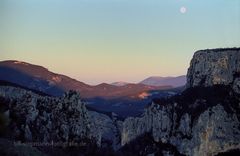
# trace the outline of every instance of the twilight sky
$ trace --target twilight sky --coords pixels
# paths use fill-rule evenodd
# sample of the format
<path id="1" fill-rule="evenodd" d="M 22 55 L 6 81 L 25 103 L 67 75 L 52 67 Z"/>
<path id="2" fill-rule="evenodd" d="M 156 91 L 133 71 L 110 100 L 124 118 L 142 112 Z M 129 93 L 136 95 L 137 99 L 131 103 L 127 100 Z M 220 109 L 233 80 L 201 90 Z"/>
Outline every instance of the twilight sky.
<path id="1" fill-rule="evenodd" d="M 126 81 L 133 82 L 137 82 L 149 76 L 174 76 L 186 74 L 188 66 L 194 52 L 200 49 L 228 47 L 240 47 L 240 0 L 0 0 L 0 60 L 19 60 L 43 66 L 54 72 L 64 74 L 90 84 L 97 84 L 103 82 Z"/>

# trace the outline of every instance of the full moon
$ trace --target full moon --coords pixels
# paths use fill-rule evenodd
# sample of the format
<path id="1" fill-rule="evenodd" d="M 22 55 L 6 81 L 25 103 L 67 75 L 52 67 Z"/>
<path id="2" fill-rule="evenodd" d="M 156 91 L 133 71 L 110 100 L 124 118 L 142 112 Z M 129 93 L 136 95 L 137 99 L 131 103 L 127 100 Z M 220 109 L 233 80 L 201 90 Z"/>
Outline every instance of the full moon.
<path id="1" fill-rule="evenodd" d="M 187 9 L 186 7 L 182 7 L 181 6 L 180 11 L 182 14 L 186 13 Z"/>

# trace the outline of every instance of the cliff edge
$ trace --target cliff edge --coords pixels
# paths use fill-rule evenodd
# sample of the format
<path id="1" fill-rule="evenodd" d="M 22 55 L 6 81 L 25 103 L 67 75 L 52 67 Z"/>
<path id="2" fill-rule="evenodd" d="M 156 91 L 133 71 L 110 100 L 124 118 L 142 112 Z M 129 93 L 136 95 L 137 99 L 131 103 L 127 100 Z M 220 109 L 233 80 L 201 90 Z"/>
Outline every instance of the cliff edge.
<path id="1" fill-rule="evenodd" d="M 203 50 L 197 51 L 194 55 L 187 73 L 187 87 L 189 88 L 197 86 L 211 86 L 219 84 L 226 85 L 231 85 L 236 92 L 240 93 L 240 48 L 228 48 L 224 49 L 217 49 Z"/>

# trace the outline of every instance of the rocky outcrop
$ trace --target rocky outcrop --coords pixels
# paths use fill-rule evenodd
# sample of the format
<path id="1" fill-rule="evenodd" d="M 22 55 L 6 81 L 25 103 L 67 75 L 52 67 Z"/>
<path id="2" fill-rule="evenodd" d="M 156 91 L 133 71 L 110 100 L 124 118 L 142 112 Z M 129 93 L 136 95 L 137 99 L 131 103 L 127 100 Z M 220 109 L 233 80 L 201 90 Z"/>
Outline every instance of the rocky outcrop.
<path id="1" fill-rule="evenodd" d="M 228 85 L 232 85 L 232 86 L 236 92 L 240 93 L 240 48 L 233 48 L 229 49 L 221 49 L 203 50 L 197 51 L 194 55 L 190 65 L 190 68 L 188 69 L 187 80 L 187 86 L 188 88 L 198 86 L 212 86 L 218 84 Z"/>
<path id="2" fill-rule="evenodd" d="M 167 107 L 159 105 L 157 105 L 153 103 L 149 108 L 145 110 L 145 112 L 142 117 L 133 118 L 133 117 L 128 118 L 123 122 L 122 133 L 122 137 L 121 144 L 122 146 L 139 136 L 147 132 L 152 132 L 152 135 L 155 141 L 158 141 L 165 142 L 169 139 L 170 135 L 171 128 L 173 123 L 172 122 L 172 113 L 171 115 L 172 106 L 167 106 Z"/>
<path id="3" fill-rule="evenodd" d="M 170 139 L 170 143 L 176 146 L 179 151 L 180 152 L 187 155 L 196 155 L 200 156 L 207 155 L 215 155 L 221 152 L 225 152 L 232 149 L 236 149 L 240 148 L 240 144 L 239 139 L 240 139 L 239 120 L 236 116 L 236 114 L 228 114 L 221 105 L 217 105 L 204 111 L 195 122 L 192 128 L 188 130 L 188 127 L 190 127 L 190 122 L 183 118 L 182 121 L 186 123 L 186 131 L 191 133 L 188 133 L 189 138 L 183 138 L 178 136 L 176 137 L 172 136 Z M 185 128 L 181 129 L 180 126 L 178 130 L 184 134 Z"/>
<path id="4" fill-rule="evenodd" d="M 192 104 L 188 107 L 182 105 L 181 101 L 177 98 L 172 101 L 162 102 L 166 105 L 154 103 L 149 107 L 141 118 L 127 118 L 123 124 L 122 141 L 122 145 L 129 143 L 133 140 L 146 133 L 150 133 L 154 141 L 174 145 L 180 153 L 187 155 L 212 155 L 232 149 L 240 148 L 240 131 L 239 112 L 229 112 L 229 110 L 234 108 L 229 102 L 218 103 L 216 100 L 213 105 L 208 106 L 209 99 L 206 97 L 201 100 L 197 99 L 191 102 Z M 201 110 L 201 105 L 207 109 Z M 239 104 L 239 100 L 238 102 L 232 104 Z M 232 98 L 233 97 L 228 97 L 225 99 Z M 195 111 L 199 111 L 197 115 Z"/>
<path id="5" fill-rule="evenodd" d="M 18 138 L 25 141 L 37 141 L 42 142 L 61 141 L 65 142 L 72 141 L 80 141 L 84 139 L 90 139 L 95 137 L 91 131 L 91 126 L 85 106 L 79 97 L 79 94 L 74 92 L 70 92 L 64 95 L 64 97 L 60 99 L 56 98 L 36 96 L 28 92 L 20 98 L 13 102 L 10 106 L 10 118 L 14 119 L 11 124 L 14 130 L 14 135 L 17 135 L 13 138 Z"/>
<path id="6" fill-rule="evenodd" d="M 234 49 L 219 49 L 199 51 L 195 53 L 188 71 L 187 88 L 182 94 L 166 99 L 154 100 L 152 104 L 146 109 L 142 117 L 126 119 L 123 123 L 122 132 L 122 139 L 121 144 L 127 146 L 132 143 L 132 141 L 147 133 L 150 134 L 154 141 L 155 142 L 163 144 L 169 144 L 175 147 L 181 154 L 188 155 L 194 155 L 198 156 L 207 155 L 213 155 L 235 149 L 240 149 L 240 97 L 239 93 L 240 65 L 240 49 L 232 48 Z M 148 154 L 155 153 L 151 151 Z"/>
<path id="7" fill-rule="evenodd" d="M 117 126 L 121 122 L 114 119 L 114 114 L 112 117 L 96 112 L 87 110 L 84 103 L 81 99 L 79 93 L 72 91 L 66 93 L 63 97 L 59 98 L 38 95 L 38 94 L 19 88 L 8 86 L 0 86 L 0 96 L 3 98 L 8 99 L 9 103 L 5 111 L 9 111 L 9 117 L 11 120 L 10 126 L 13 132 L 12 138 L 15 140 L 19 140 L 25 142 L 39 142 L 52 143 L 56 142 L 69 143 L 74 142 L 80 145 L 91 144 L 96 144 L 98 147 L 107 146 L 111 147 L 115 149 L 119 148 L 120 142 L 119 134 Z"/>
<path id="8" fill-rule="evenodd" d="M 94 127 L 94 133 L 96 133 L 98 139 L 101 144 L 102 147 L 107 147 L 108 149 L 110 144 L 111 145 L 114 150 L 118 150 L 121 146 L 120 145 L 121 140 L 119 128 L 121 126 L 122 122 L 123 121 L 118 121 L 114 113 L 110 116 L 108 116 L 104 114 L 93 111 L 89 111 L 88 113 L 90 118 L 90 121 L 93 123 Z"/>

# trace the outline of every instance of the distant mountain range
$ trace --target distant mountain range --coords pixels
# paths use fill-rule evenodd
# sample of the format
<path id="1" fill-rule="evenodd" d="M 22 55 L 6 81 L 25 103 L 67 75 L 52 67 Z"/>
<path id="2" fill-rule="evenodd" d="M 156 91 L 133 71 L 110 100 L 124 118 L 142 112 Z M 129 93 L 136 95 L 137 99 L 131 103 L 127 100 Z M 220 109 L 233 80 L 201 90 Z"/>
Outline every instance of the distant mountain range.
<path id="1" fill-rule="evenodd" d="M 170 86 L 174 88 L 176 87 L 180 87 L 185 85 L 186 83 L 186 76 L 184 75 L 180 76 L 174 77 L 167 77 L 155 76 L 149 77 L 138 83 L 138 84 L 142 84 L 150 86 Z M 120 86 L 124 86 L 129 84 L 131 83 L 120 81 L 118 82 L 111 83 L 111 85 Z"/>
<path id="2" fill-rule="evenodd" d="M 127 82 L 120 81 L 118 82 L 111 83 L 111 85 L 118 86 L 124 86 L 130 84 Z"/>
<path id="3" fill-rule="evenodd" d="M 184 86 L 186 83 L 186 76 L 184 75 L 180 76 L 174 77 L 164 77 L 156 76 L 150 77 L 140 82 L 140 84 L 143 84 L 153 86 L 160 86 L 171 85 L 173 87 L 177 87 Z"/>
<path id="4" fill-rule="evenodd" d="M 10 82 L 26 87 L 46 93 L 50 95 L 56 96 L 60 96 L 66 91 L 71 90 L 75 90 L 80 92 L 83 98 L 93 98 L 100 97 L 105 98 L 128 97 L 134 98 L 143 97 L 139 95 L 152 90 L 156 90 L 169 89 L 173 86 L 169 83 L 166 85 L 164 84 L 160 86 L 150 84 L 150 85 L 142 83 L 136 84 L 129 83 L 125 82 L 118 82 L 111 84 L 104 83 L 94 86 L 89 85 L 71 78 L 67 76 L 54 73 L 43 67 L 31 64 L 24 62 L 11 60 L 9 61 L 4 61 L 0 62 L 0 80 L 4 80 Z"/>
<path id="5" fill-rule="evenodd" d="M 181 92 L 184 87 L 180 87 L 175 89 L 171 86 L 179 86 L 174 84 L 166 83 L 160 86 L 158 85 L 154 85 L 153 83 L 145 84 L 141 82 L 136 84 L 125 82 L 118 82 L 110 84 L 104 83 L 94 86 L 89 85 L 64 75 L 56 74 L 41 66 L 35 65 L 29 63 L 18 61 L 11 60 L 9 61 L 4 61 L 0 62 L 0 81 L 4 84 L 8 82 L 14 85 L 18 85 L 25 88 L 36 91 L 52 96 L 61 96 L 67 91 L 71 90 L 75 90 L 80 92 L 82 98 L 85 99 L 89 107 L 102 111 L 114 112 L 122 116 L 136 115 L 142 112 L 144 107 L 150 102 L 152 98 L 159 97 L 163 97 L 170 96 L 177 93 Z M 174 81 L 170 81 L 164 80 L 167 82 L 176 82 Z M 186 83 L 182 83 L 183 86 Z"/>

